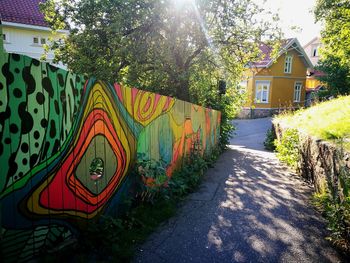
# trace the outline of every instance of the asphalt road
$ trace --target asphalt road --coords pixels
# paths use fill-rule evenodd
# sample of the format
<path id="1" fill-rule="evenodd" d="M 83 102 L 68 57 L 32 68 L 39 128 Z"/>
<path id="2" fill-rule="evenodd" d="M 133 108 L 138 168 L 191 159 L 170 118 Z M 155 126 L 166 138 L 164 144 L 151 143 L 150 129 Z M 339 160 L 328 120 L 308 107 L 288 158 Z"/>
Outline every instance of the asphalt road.
<path id="1" fill-rule="evenodd" d="M 321 217 L 312 207 L 310 200 L 312 188 L 293 174 L 284 166 L 280 164 L 273 153 L 265 151 L 263 147 L 263 141 L 267 130 L 271 125 L 270 119 L 234 121 L 238 127 L 236 137 L 231 140 L 230 148 L 219 159 L 214 168 L 209 169 L 199 191 L 189 196 L 187 200 L 181 204 L 178 214 L 159 228 L 139 249 L 133 262 L 165 262 L 169 263 L 192 262 L 332 262 L 343 262 L 338 254 L 325 239 L 327 234 L 325 223 Z"/>

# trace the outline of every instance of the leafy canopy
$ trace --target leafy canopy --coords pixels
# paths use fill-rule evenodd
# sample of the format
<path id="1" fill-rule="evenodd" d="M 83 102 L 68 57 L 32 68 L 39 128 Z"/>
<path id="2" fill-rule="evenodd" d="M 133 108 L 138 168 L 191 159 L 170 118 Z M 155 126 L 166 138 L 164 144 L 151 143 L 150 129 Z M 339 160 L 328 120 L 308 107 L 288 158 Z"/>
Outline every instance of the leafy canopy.
<path id="1" fill-rule="evenodd" d="M 328 84 L 329 90 L 332 95 L 346 94 L 350 94 L 350 37 L 350 2 L 347 0 L 317 0 L 315 11 L 316 20 L 323 22 L 324 27 L 321 33 L 323 46 L 322 51 L 322 57 L 317 68 L 327 74 L 326 76 L 319 78 L 324 82 Z"/>
<path id="2" fill-rule="evenodd" d="M 125 85 L 136 87 L 216 109 L 222 111 L 220 143 L 223 147 L 228 141 L 233 127 L 230 121 L 238 111 L 243 99 L 237 87 L 246 63 L 257 60 L 260 42 L 272 41 L 280 37 L 280 31 L 277 26 L 278 17 L 266 11 L 250 0 L 120 0 L 47 0 L 41 7 L 48 21 L 54 30 L 66 28 L 71 31 L 64 41 L 53 43 L 52 47 L 55 51 L 56 59 L 68 65 L 68 69 L 111 82 L 119 82 Z M 218 82 L 221 78 L 227 82 L 227 94 L 221 95 L 218 91 Z"/>
<path id="3" fill-rule="evenodd" d="M 180 1 L 170 0 L 49 0 L 41 6 L 48 22 L 56 29 L 69 28 L 71 33 L 62 43 L 55 43 L 56 59 L 64 62 L 73 71 L 95 76 L 100 79 L 107 80 L 112 82 L 116 81 L 165 94 L 189 101 L 198 102 L 201 95 L 197 93 L 199 84 L 203 85 L 216 86 L 218 79 L 234 80 L 238 79 L 245 64 L 257 57 L 257 46 L 263 40 L 270 40 L 279 35 L 279 31 L 273 23 L 262 20 L 264 10 L 252 1 L 248 0 L 195 0 Z M 275 15 L 273 20 L 279 19 Z"/>

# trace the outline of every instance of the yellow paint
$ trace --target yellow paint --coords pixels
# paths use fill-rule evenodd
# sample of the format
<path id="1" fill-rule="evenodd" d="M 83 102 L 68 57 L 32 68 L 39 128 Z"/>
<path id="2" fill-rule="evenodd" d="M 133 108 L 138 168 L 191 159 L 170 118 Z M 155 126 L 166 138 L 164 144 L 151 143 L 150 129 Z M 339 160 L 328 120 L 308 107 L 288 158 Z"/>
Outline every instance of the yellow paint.
<path id="1" fill-rule="evenodd" d="M 274 64 L 267 68 L 251 68 L 247 69 L 243 78 L 248 80 L 247 87 L 247 99 L 245 107 L 254 108 L 265 108 L 267 109 L 293 106 L 294 107 L 304 105 L 305 95 L 305 86 L 307 66 L 305 65 L 298 52 L 292 50 L 281 55 Z M 267 103 L 259 103 L 259 101 L 255 101 L 256 87 L 256 81 L 270 81 L 269 93 L 268 98 L 269 98 Z M 302 83 L 300 102 L 294 102 L 294 89 L 296 81 Z M 286 55 L 293 57 L 292 64 L 292 69 L 291 73 L 284 73 L 284 67 Z"/>
<path id="2" fill-rule="evenodd" d="M 325 85 L 322 82 L 317 79 L 316 79 L 312 77 L 308 77 L 306 80 L 306 87 L 309 91 L 311 88 L 311 90 L 316 88 L 321 85 Z"/>
<path id="3" fill-rule="evenodd" d="M 132 159 L 132 155 L 130 145 L 133 145 L 133 139 L 125 133 L 125 131 L 122 127 L 126 129 L 126 125 L 121 121 L 122 119 L 118 111 L 111 100 L 110 94 L 107 93 L 108 89 L 100 82 L 96 82 L 88 96 L 88 103 L 83 116 L 83 120 L 86 120 L 89 114 L 96 109 L 100 109 L 110 113 L 109 118 L 111 118 L 117 137 L 125 152 L 125 166 L 128 168 Z M 73 210 L 75 209 L 69 210 L 56 211 L 39 205 L 40 203 L 40 195 L 52 181 L 56 175 L 56 171 L 53 171 L 48 177 L 45 183 L 39 186 L 27 200 L 27 209 L 32 213 L 43 215 L 52 214 L 61 216 L 68 215 L 78 216 L 84 218 L 90 219 L 96 216 L 103 208 L 103 206 L 98 208 L 93 212 L 89 213 Z M 96 128 L 93 130 L 84 130 L 84 123 L 79 123 L 78 133 L 79 135 L 83 132 L 88 133 L 88 134 L 82 148 L 87 148 L 93 137 L 97 134 L 101 134 L 108 133 L 110 138 L 113 138 L 109 131 L 104 129 L 102 125 L 97 125 L 102 121 L 98 121 L 96 127 L 102 127 L 100 131 Z M 85 201 L 93 205 L 97 205 L 98 201 L 95 196 L 91 195 L 90 198 Z M 78 144 L 79 136 L 76 136 L 68 155 L 74 151 L 74 147 Z M 73 170 L 75 166 L 73 164 L 68 172 L 69 178 L 75 176 Z M 79 195 L 78 190 L 76 193 L 77 198 L 85 199 L 83 198 L 88 195 L 88 191 L 83 195 Z M 120 181 L 124 178 L 129 169 L 125 169 L 121 177 Z M 75 189 L 73 185 L 71 190 Z M 116 191 L 117 187 L 113 190 Z M 128 134 L 132 134 L 129 131 Z M 91 202 L 92 199 L 95 202 Z M 74 183 L 75 179 L 73 179 Z"/>
<path id="4" fill-rule="evenodd" d="M 170 97 L 164 96 L 150 92 L 134 89 L 136 88 L 123 88 L 122 90 L 123 104 L 131 116 L 133 116 L 136 121 L 142 125 L 146 126 L 161 115 L 169 111 L 173 106 L 176 100 Z"/>

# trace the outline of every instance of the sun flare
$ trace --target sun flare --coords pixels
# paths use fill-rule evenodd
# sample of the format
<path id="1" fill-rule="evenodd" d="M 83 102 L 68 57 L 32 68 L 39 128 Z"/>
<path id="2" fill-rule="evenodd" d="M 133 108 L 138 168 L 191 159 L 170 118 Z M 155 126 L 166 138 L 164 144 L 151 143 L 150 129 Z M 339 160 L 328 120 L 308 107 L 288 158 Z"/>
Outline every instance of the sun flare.
<path id="1" fill-rule="evenodd" d="M 173 4 L 178 8 L 181 8 L 189 5 L 193 5 L 195 1 L 196 0 L 172 0 Z"/>

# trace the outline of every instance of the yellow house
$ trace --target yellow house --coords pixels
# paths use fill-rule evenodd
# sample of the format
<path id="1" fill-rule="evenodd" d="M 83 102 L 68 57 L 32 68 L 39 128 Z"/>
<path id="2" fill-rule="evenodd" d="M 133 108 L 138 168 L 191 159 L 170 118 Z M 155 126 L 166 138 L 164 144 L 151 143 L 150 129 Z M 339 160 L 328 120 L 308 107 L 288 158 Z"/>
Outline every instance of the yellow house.
<path id="1" fill-rule="evenodd" d="M 305 105 L 305 85 L 307 69 L 313 67 L 311 62 L 305 53 L 297 38 L 283 40 L 281 48 L 275 62 L 271 57 L 272 48 L 264 44 L 260 44 L 261 56 L 261 60 L 255 63 L 251 63 L 245 72 L 244 76 L 244 80 L 240 85 L 246 88 L 247 96 L 247 101 L 239 117 L 260 117 L 269 116 L 283 109 L 292 107 L 297 108 Z"/>

